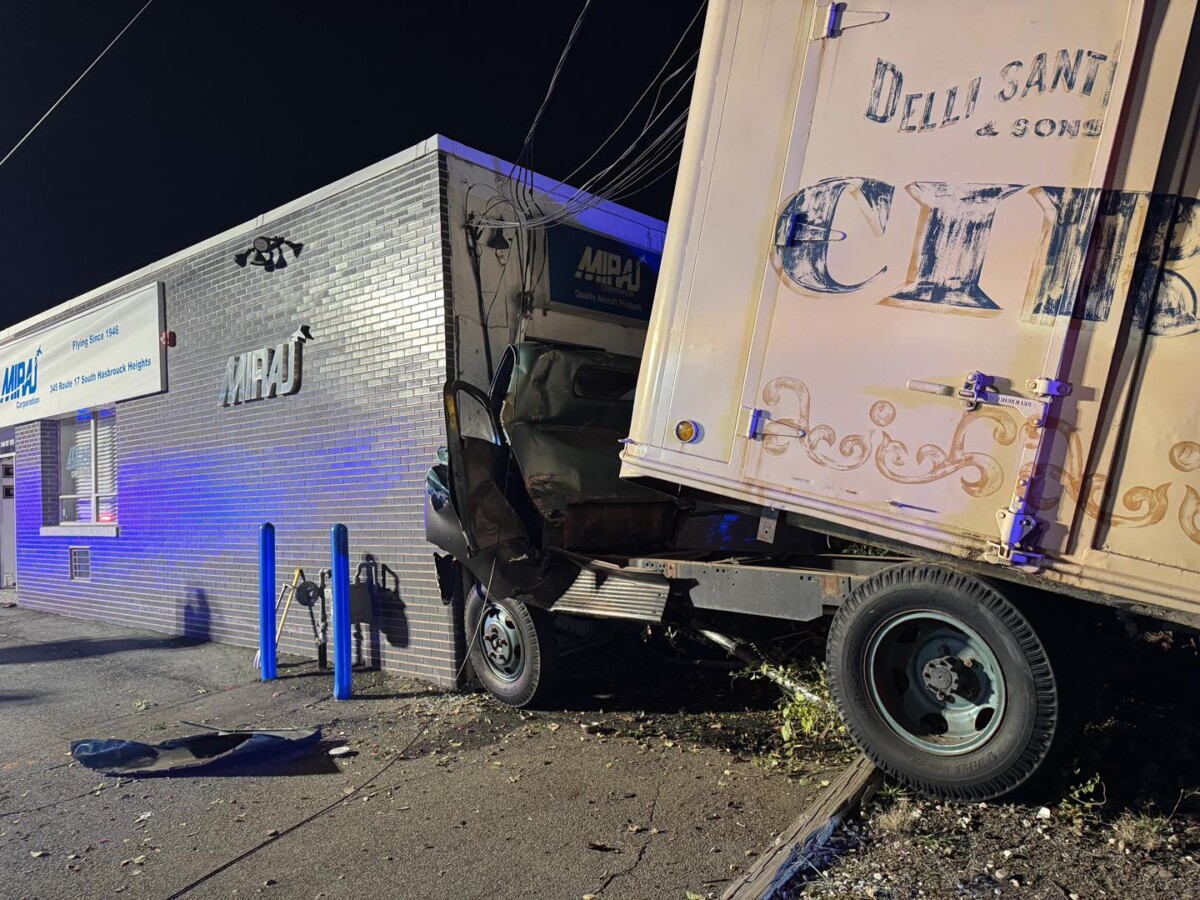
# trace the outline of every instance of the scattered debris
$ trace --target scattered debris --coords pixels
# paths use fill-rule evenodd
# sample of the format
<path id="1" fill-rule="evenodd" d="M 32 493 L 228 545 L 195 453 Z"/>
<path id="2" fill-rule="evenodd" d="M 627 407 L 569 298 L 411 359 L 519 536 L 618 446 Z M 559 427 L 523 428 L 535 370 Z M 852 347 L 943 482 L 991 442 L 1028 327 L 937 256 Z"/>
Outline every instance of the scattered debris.
<path id="1" fill-rule="evenodd" d="M 623 851 L 619 848 L 597 841 L 588 841 L 587 846 L 588 849 L 600 852 L 613 853 L 619 853 Z"/>
<path id="2" fill-rule="evenodd" d="M 274 731 L 219 731 L 180 738 L 153 745 L 121 739 L 91 739 L 72 742 L 71 753 L 75 760 L 86 767 L 103 771 L 107 774 L 134 775 L 154 774 L 197 769 L 231 761 L 242 761 L 261 756 L 277 757 L 315 745 L 320 739 L 320 729 L 287 729 Z"/>

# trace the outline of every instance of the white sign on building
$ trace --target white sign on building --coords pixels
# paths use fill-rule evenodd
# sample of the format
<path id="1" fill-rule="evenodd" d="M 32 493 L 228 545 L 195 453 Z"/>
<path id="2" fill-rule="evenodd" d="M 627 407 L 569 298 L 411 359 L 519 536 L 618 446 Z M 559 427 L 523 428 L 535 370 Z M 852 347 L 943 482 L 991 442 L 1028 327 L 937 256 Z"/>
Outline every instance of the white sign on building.
<path id="1" fill-rule="evenodd" d="M 154 283 L 88 312 L 49 327 L 26 338 L 0 346 L 0 427 L 61 416 L 78 410 L 105 406 L 121 401 L 166 391 L 166 349 L 159 341 L 165 327 L 161 284 Z"/>

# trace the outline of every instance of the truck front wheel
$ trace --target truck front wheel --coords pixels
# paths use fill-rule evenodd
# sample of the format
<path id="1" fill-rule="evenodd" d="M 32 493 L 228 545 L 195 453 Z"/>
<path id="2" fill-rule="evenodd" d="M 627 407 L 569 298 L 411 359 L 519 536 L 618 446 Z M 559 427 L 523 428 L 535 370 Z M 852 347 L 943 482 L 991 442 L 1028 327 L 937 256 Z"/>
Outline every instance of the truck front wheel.
<path id="1" fill-rule="evenodd" d="M 558 656 L 555 629 L 549 613 L 514 598 L 494 599 L 486 597 L 477 585 L 469 594 L 464 611 L 469 655 L 476 674 L 486 689 L 499 700 L 514 707 L 536 706 L 548 696 L 556 680 Z"/>
<path id="2" fill-rule="evenodd" d="M 973 576 L 932 565 L 904 565 L 884 570 L 858 586 L 834 616 L 827 647 L 827 664 L 831 691 L 852 737 L 880 768 L 915 789 L 939 797 L 979 801 L 1008 793 L 1027 781 L 1046 760 L 1061 730 L 1060 689 L 1043 644 L 1025 617 L 991 585 Z"/>

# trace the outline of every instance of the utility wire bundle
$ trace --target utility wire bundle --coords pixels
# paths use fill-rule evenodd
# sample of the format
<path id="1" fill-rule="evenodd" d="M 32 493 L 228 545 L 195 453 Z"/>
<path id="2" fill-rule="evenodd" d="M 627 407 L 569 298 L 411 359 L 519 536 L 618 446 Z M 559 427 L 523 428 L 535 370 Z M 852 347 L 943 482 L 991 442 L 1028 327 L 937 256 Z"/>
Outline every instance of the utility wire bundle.
<path id="1" fill-rule="evenodd" d="M 676 65 L 676 57 L 704 8 L 701 4 L 660 69 L 619 124 L 597 147 L 592 154 L 563 179 L 542 194 L 552 208 L 546 211 L 534 195 L 532 157 L 535 133 L 551 97 L 568 54 L 577 37 L 591 1 L 586 0 L 552 76 L 547 93 L 535 116 L 518 157 L 509 173 L 512 195 L 496 197 L 474 221 L 477 226 L 486 227 L 528 229 L 545 228 L 565 222 L 603 203 L 628 197 L 670 174 L 683 142 L 687 116 L 687 97 L 695 75 L 694 64 L 698 51 Z M 616 157 L 564 198 L 556 196 L 558 191 L 596 159 L 635 117 L 653 91 L 653 98 L 640 131 Z M 507 217 L 497 213 L 498 208 L 506 205 L 518 215 Z"/>

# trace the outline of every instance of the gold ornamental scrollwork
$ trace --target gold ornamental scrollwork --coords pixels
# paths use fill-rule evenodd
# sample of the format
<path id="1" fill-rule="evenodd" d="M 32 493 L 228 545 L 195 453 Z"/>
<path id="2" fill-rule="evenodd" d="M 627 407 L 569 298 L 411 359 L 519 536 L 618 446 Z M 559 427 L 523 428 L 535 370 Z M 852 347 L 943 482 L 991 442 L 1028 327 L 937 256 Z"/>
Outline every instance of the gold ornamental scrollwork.
<path id="1" fill-rule="evenodd" d="M 1043 513 L 1058 507 L 1064 494 L 1077 504 L 1083 502 L 1085 514 L 1094 519 L 1102 518 L 1104 493 L 1109 479 L 1103 474 L 1086 475 L 1082 442 L 1077 430 L 1060 421 L 1054 421 L 1051 426 L 1066 442 L 1066 455 L 1062 465 L 1046 464 L 1039 468 L 1039 478 L 1031 479 L 1031 467 L 1027 465 L 1020 470 L 1022 478 L 1031 481 L 1034 487 L 1028 498 L 1033 508 Z M 1171 482 L 1165 482 L 1155 487 L 1136 485 L 1125 491 L 1120 498 L 1121 505 L 1129 514 L 1113 512 L 1103 518 L 1112 526 L 1143 527 L 1159 524 L 1169 512 Z M 1028 446 L 1036 446 L 1038 428 L 1028 419 L 1023 428 Z M 1059 494 L 1048 494 L 1047 487 L 1054 484 L 1062 486 Z"/>
<path id="2" fill-rule="evenodd" d="M 767 422 L 763 442 L 764 451 L 773 455 L 782 455 L 797 444 L 817 465 L 841 471 L 849 471 L 861 467 L 870 456 L 869 440 L 863 435 L 854 434 L 845 436 L 839 443 L 835 429 L 827 425 L 811 426 L 810 421 L 811 394 L 806 384 L 797 378 L 779 377 L 768 382 L 763 388 L 762 395 L 765 407 L 774 410 L 784 406 L 785 396 L 793 398 L 790 404 L 791 417 L 772 418 Z M 831 453 L 836 444 L 837 456 Z"/>
<path id="3" fill-rule="evenodd" d="M 1200 544 L 1200 490 L 1188 483 L 1185 487 L 1185 495 L 1180 507 L 1178 520 L 1181 528 L 1186 536 L 1196 544 Z M 1200 443 L 1193 441 L 1180 441 L 1171 448 L 1169 455 L 1170 464 L 1179 472 L 1190 473 L 1200 470 Z"/>
<path id="4" fill-rule="evenodd" d="M 961 487 L 970 496 L 981 497 L 996 492 L 1005 482 L 1003 467 L 986 452 L 966 450 L 967 433 L 976 425 L 990 426 L 994 443 L 1010 446 L 1018 437 L 1018 426 L 1009 412 L 988 407 L 963 413 L 946 448 L 934 443 L 923 444 L 913 456 L 904 442 L 895 439 L 885 430 L 881 430 L 879 444 L 872 455 L 871 436 L 864 434 L 849 434 L 839 440 L 836 430 L 828 424 L 811 424 L 811 393 L 804 381 L 791 377 L 777 377 L 763 387 L 762 398 L 765 408 L 780 415 L 771 417 L 766 424 L 762 448 L 771 455 L 781 455 L 798 446 L 817 465 L 839 471 L 854 471 L 873 458 L 877 469 L 887 479 L 900 484 L 927 484 L 961 473 Z M 896 408 L 891 402 L 880 400 L 872 404 L 868 415 L 876 429 L 885 429 L 896 420 Z"/>
<path id="5" fill-rule="evenodd" d="M 973 497 L 986 497 L 1008 484 L 1003 467 L 993 456 L 980 450 L 967 450 L 968 433 L 990 427 L 993 444 L 1008 447 L 1023 436 L 1030 447 L 1036 446 L 1039 431 L 1032 418 L 1019 423 L 1006 409 L 988 406 L 962 413 L 947 446 L 925 442 L 912 454 L 907 444 L 885 430 L 896 421 L 896 406 L 887 400 L 876 400 L 867 413 L 874 428 L 866 434 L 851 433 L 840 438 L 829 424 L 811 424 L 812 395 L 807 385 L 798 378 L 784 376 L 770 380 L 762 390 L 763 407 L 775 414 L 765 424 L 762 449 L 776 457 L 798 447 L 818 466 L 839 471 L 853 471 L 873 459 L 877 471 L 890 481 L 901 484 L 928 484 L 959 474 L 962 491 Z M 1087 517 L 1104 520 L 1113 526 L 1143 528 L 1163 522 L 1170 509 L 1171 480 L 1155 486 L 1135 485 L 1121 494 L 1120 505 L 1126 512 L 1105 512 L 1102 505 L 1109 478 L 1104 474 L 1086 475 L 1083 443 L 1076 429 L 1056 420 L 1050 426 L 1067 443 L 1063 464 L 1043 464 L 1036 479 L 1028 465 L 1020 471 L 1021 478 L 1032 485 L 1028 500 L 1041 513 L 1057 508 L 1065 495 L 1084 507 Z M 1178 525 L 1189 539 L 1200 545 L 1200 487 L 1188 483 L 1178 511 Z M 1180 441 L 1169 450 L 1170 466 L 1182 473 L 1200 472 L 1200 442 Z M 1060 487 L 1058 493 L 1049 492 L 1052 485 Z"/>
<path id="6" fill-rule="evenodd" d="M 985 497 L 995 492 L 1005 484 L 1004 470 L 994 457 L 980 451 L 968 451 L 965 446 L 968 432 L 976 425 L 990 424 L 994 443 L 1005 446 L 1013 444 L 1018 436 L 1018 428 L 1011 415 L 1006 410 L 985 407 L 963 414 L 955 428 L 948 450 L 930 442 L 918 448 L 915 455 L 916 471 L 909 471 L 912 464 L 907 446 L 884 432 L 875 456 L 877 468 L 890 481 L 905 484 L 925 484 L 963 472 L 960 481 L 963 491 L 972 497 Z"/>

